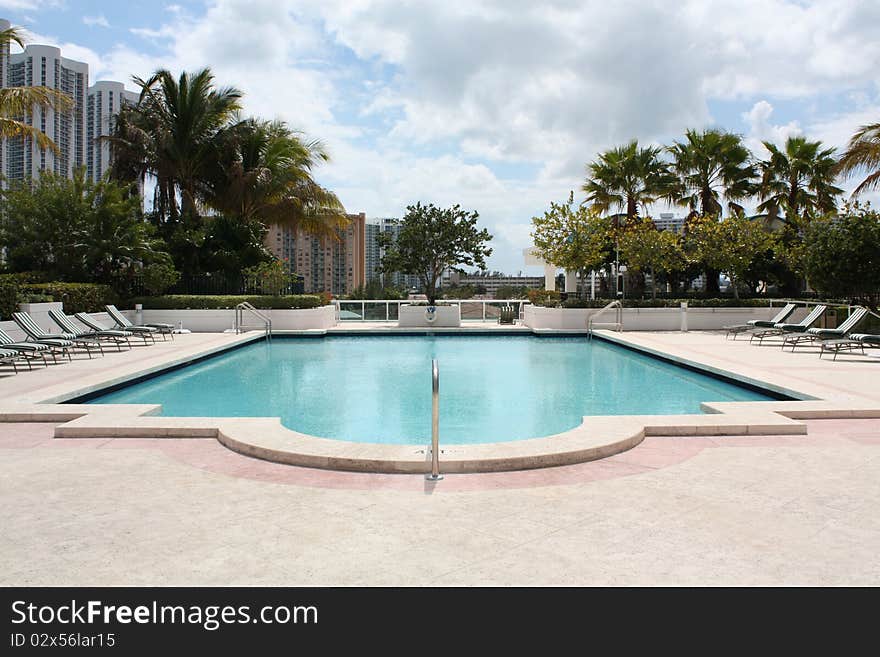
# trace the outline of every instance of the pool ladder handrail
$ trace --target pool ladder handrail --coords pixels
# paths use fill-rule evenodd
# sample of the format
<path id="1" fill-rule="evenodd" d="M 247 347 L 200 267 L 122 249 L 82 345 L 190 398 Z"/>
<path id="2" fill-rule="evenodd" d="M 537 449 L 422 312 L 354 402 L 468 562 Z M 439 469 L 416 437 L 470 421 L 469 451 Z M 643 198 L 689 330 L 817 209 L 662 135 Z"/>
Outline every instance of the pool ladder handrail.
<path id="1" fill-rule="evenodd" d="M 607 304 L 597 312 L 590 316 L 587 327 L 588 331 L 588 338 L 591 339 L 595 327 L 608 327 L 620 333 L 623 329 L 623 317 L 622 313 L 623 307 L 621 300 L 614 300 Z M 607 322 L 601 323 L 594 321 L 600 316 L 614 307 L 615 310 L 615 322 Z"/>
<path id="2" fill-rule="evenodd" d="M 443 475 L 440 474 L 439 465 L 439 368 L 437 359 L 432 359 L 432 432 L 431 455 L 431 473 L 425 475 L 425 479 L 431 481 L 438 481 L 443 479 Z"/>
<path id="3" fill-rule="evenodd" d="M 247 327 L 244 323 L 244 315 L 245 311 L 255 316 L 260 319 L 264 327 L 267 340 L 271 340 L 272 332 L 272 324 L 270 318 L 248 302 L 241 302 L 235 306 L 235 333 L 240 334 Z"/>

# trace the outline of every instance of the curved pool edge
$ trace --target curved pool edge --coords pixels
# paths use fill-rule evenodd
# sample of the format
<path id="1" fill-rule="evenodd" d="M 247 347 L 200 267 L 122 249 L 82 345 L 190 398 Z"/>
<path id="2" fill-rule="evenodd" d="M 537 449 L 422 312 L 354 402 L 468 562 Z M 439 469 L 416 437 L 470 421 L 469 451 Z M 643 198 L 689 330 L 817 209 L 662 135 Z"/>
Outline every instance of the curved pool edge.
<path id="1" fill-rule="evenodd" d="M 415 445 L 389 445 L 350 442 L 314 437 L 285 428 L 278 418 L 178 418 L 153 415 L 157 407 L 149 405 L 35 405 L 29 409 L 21 408 L 15 416 L 24 421 L 63 421 L 55 429 L 56 438 L 192 438 L 215 439 L 227 448 L 243 455 L 277 463 L 303 467 L 387 474 L 423 474 L 431 470 L 426 447 Z M 470 445 L 441 445 L 440 469 L 444 473 L 488 473 L 562 466 L 606 458 L 636 447 L 646 436 L 767 435 L 805 435 L 807 426 L 796 419 L 828 417 L 880 417 L 880 408 L 843 409 L 822 401 L 790 402 L 736 402 L 715 404 L 715 413 L 703 415 L 635 416 L 590 416 L 574 429 L 550 437 Z"/>
<path id="2" fill-rule="evenodd" d="M 275 431 L 262 431 L 258 435 L 245 431 L 237 424 L 218 429 L 217 440 L 231 450 L 254 458 L 296 466 L 348 471 L 390 474 L 427 474 L 431 468 L 428 448 L 415 445 L 386 445 L 374 443 L 360 443 L 318 438 L 287 429 L 279 423 Z M 644 430 L 635 423 L 619 423 L 616 431 L 597 436 L 588 427 L 586 421 L 574 429 L 550 437 L 468 445 L 441 445 L 440 469 L 445 474 L 499 472 L 561 466 L 601 459 L 631 449 L 644 440 Z"/>

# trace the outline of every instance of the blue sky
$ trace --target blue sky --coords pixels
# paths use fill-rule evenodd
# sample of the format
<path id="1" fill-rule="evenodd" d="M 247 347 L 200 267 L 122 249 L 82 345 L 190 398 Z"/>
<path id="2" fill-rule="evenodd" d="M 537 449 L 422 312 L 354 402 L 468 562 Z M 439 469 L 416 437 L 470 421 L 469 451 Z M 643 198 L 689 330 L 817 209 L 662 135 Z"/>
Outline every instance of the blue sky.
<path id="1" fill-rule="evenodd" d="M 475 208 L 495 237 L 490 267 L 514 273 L 523 268 L 521 250 L 529 245 L 530 218 L 582 185 L 585 165 L 601 150 L 636 137 L 643 143 L 668 143 L 689 129 L 716 125 L 740 133 L 759 156 L 761 140 L 781 141 L 797 133 L 841 147 L 859 125 L 880 120 L 880 4 L 874 0 L 795 1 L 771 0 L 598 1 L 456 0 L 405 2 L 386 0 L 221 0 L 190 2 L 104 2 L 97 0 L 0 0 L 0 15 L 32 31 L 33 41 L 61 46 L 64 55 L 90 63 L 91 78 L 129 81 L 132 74 L 144 76 L 161 66 L 176 71 L 211 66 L 219 82 L 244 89 L 247 112 L 280 119 L 325 142 L 334 159 L 317 173 L 319 180 L 336 191 L 350 211 L 375 216 L 400 216 L 416 200 Z"/>

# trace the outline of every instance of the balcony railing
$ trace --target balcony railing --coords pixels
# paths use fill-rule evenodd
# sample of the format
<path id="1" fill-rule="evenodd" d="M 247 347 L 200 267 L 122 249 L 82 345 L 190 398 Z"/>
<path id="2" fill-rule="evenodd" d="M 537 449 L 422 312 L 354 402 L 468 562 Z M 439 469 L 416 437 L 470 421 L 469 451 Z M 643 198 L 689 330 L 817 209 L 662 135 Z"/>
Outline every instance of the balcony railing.
<path id="1" fill-rule="evenodd" d="M 341 322 L 398 322 L 400 305 L 423 302 L 404 300 L 333 300 L 337 307 L 337 320 Z M 508 300 L 502 299 L 489 299 L 485 300 L 475 299 L 462 300 L 452 299 L 439 302 L 445 305 L 456 305 L 460 306 L 462 321 L 497 321 L 500 315 L 501 308 L 505 306 L 513 306 L 515 317 L 522 319 L 523 308 L 529 300 L 519 299 Z"/>

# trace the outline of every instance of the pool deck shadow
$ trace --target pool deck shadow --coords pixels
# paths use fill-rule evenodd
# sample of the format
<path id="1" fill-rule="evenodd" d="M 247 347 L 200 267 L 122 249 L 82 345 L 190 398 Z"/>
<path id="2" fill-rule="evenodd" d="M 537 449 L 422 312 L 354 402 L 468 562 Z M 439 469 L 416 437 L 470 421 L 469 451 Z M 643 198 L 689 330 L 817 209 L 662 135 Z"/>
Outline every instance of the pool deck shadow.
<path id="1" fill-rule="evenodd" d="M 556 435 L 525 440 L 467 445 L 443 445 L 442 473 L 498 472 L 570 465 L 604 458 L 630 450 L 649 436 L 805 435 L 808 427 L 799 420 L 827 418 L 880 418 L 880 391 L 872 383 L 878 371 L 853 363 L 820 359 L 814 354 L 781 352 L 755 348 L 742 341 L 726 341 L 718 332 L 666 333 L 616 333 L 600 331 L 601 338 L 696 369 L 785 393 L 803 401 L 704 403 L 701 415 L 589 416 L 577 427 Z M 90 360 L 78 359 L 72 364 L 0 379 L 0 422 L 60 422 L 54 431 L 57 438 L 196 438 L 216 440 L 235 452 L 273 462 L 315 468 L 378 473 L 424 473 L 429 469 L 425 446 L 358 443 L 318 438 L 285 428 L 278 418 L 248 418 L 162 417 L 159 405 L 61 404 L 99 389 L 159 372 L 262 338 L 262 333 L 245 334 L 191 334 L 154 347 Z"/>

